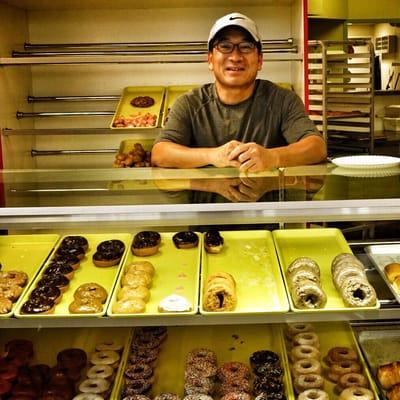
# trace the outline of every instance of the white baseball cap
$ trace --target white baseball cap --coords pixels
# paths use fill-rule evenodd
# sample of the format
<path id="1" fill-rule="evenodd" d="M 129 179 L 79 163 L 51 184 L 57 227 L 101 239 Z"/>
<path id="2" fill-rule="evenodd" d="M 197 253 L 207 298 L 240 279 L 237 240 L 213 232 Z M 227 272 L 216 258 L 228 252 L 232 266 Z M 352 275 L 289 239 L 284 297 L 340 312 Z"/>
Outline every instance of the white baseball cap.
<path id="1" fill-rule="evenodd" d="M 248 17 L 240 13 L 235 12 L 226 15 L 218 19 L 214 24 L 210 31 L 208 42 L 208 47 L 211 42 L 219 31 L 226 27 L 231 26 L 237 26 L 242 28 L 249 32 L 255 41 L 261 43 L 261 37 L 259 33 L 258 28 L 254 21 Z"/>

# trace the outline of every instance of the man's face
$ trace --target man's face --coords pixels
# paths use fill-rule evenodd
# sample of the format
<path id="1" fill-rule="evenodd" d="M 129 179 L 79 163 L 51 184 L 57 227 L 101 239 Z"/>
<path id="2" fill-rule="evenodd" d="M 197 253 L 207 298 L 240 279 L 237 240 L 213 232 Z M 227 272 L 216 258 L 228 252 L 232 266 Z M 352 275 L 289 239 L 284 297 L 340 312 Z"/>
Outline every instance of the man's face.
<path id="1" fill-rule="evenodd" d="M 262 66 L 262 54 L 255 48 L 249 53 L 240 52 L 237 45 L 230 54 L 225 54 L 221 52 L 214 46 L 212 50 L 208 54 L 208 61 L 209 69 L 214 73 L 217 83 L 227 89 L 241 88 L 245 88 L 252 84 L 256 78 L 258 72 Z M 239 29 L 227 27 L 218 36 L 218 42 L 227 41 L 236 44 L 246 41 L 249 39 L 244 32 Z"/>

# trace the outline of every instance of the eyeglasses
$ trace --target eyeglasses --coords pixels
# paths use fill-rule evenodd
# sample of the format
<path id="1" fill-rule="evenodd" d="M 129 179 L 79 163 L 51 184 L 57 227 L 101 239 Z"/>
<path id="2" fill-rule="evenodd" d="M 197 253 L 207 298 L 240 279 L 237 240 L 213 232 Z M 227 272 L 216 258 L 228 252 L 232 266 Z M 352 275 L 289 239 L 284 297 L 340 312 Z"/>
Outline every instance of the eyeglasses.
<path id="1" fill-rule="evenodd" d="M 253 52 L 257 45 L 253 42 L 244 41 L 239 43 L 235 44 L 229 41 L 219 41 L 221 42 L 217 42 L 214 46 L 218 51 L 224 54 L 229 54 L 233 52 L 236 47 L 240 53 L 247 54 Z"/>

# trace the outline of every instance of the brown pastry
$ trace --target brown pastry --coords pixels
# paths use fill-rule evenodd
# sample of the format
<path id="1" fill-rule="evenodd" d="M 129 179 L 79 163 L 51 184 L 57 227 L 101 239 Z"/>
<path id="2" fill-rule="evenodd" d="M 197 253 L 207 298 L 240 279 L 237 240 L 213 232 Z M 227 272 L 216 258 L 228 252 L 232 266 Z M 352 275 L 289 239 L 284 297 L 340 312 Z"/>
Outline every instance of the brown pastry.
<path id="1" fill-rule="evenodd" d="M 132 253 L 137 256 L 142 257 L 149 256 L 153 255 L 157 253 L 161 242 L 161 237 L 159 233 L 155 231 L 142 231 L 136 234 L 135 234 L 131 248 Z"/>
<path id="2" fill-rule="evenodd" d="M 155 103 L 155 99 L 149 96 L 138 96 L 134 98 L 133 98 L 130 103 L 132 106 L 140 108 L 147 108 L 153 106 Z"/>
<path id="3" fill-rule="evenodd" d="M 400 383 L 395 385 L 387 392 L 387 396 L 389 400 L 400 400 Z"/>
<path id="4" fill-rule="evenodd" d="M 225 272 L 213 274 L 207 279 L 204 291 L 203 306 L 206 311 L 231 311 L 235 309 L 237 303 L 236 288 L 236 284 L 234 278 L 229 274 Z"/>
<path id="5" fill-rule="evenodd" d="M 379 366 L 378 368 L 377 375 L 379 381 L 381 385 L 384 389 L 388 389 L 395 385 L 400 383 L 400 361 L 395 362 Z"/>
<path id="6" fill-rule="evenodd" d="M 209 253 L 215 254 L 220 252 L 222 249 L 224 243 L 224 239 L 223 238 L 217 230 L 209 230 L 211 231 L 207 231 L 204 235 L 204 244 L 205 250 Z"/>
<path id="7" fill-rule="evenodd" d="M 106 290 L 100 285 L 96 283 L 91 282 L 89 283 L 85 283 L 81 285 L 75 290 L 74 295 L 74 299 L 77 300 L 84 299 L 84 298 L 88 299 L 92 299 L 97 301 L 103 304 L 106 300 L 108 295 Z"/>
<path id="8" fill-rule="evenodd" d="M 101 302 L 93 298 L 82 298 L 78 299 L 75 299 L 69 306 L 69 312 L 71 313 L 88 314 L 95 313 L 99 313 L 103 311 L 103 306 Z"/>
<path id="9" fill-rule="evenodd" d="M 396 278 L 400 277 L 400 263 L 392 263 L 385 265 L 384 270 L 384 271 L 389 281 L 392 283 L 396 280 Z"/>

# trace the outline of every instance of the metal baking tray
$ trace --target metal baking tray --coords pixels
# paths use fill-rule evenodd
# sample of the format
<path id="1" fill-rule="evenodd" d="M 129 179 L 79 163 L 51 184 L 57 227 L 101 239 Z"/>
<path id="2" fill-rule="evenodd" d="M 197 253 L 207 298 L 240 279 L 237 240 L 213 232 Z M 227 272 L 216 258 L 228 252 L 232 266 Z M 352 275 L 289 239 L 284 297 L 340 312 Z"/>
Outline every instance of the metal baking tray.
<path id="1" fill-rule="evenodd" d="M 388 286 L 398 303 L 400 303 L 400 292 L 396 290 L 396 287 L 390 282 L 385 273 L 384 268 L 386 264 L 397 262 L 395 263 L 400 263 L 400 244 L 389 244 L 385 245 L 373 245 L 365 247 L 365 251 L 368 255 L 379 273 Z"/>

